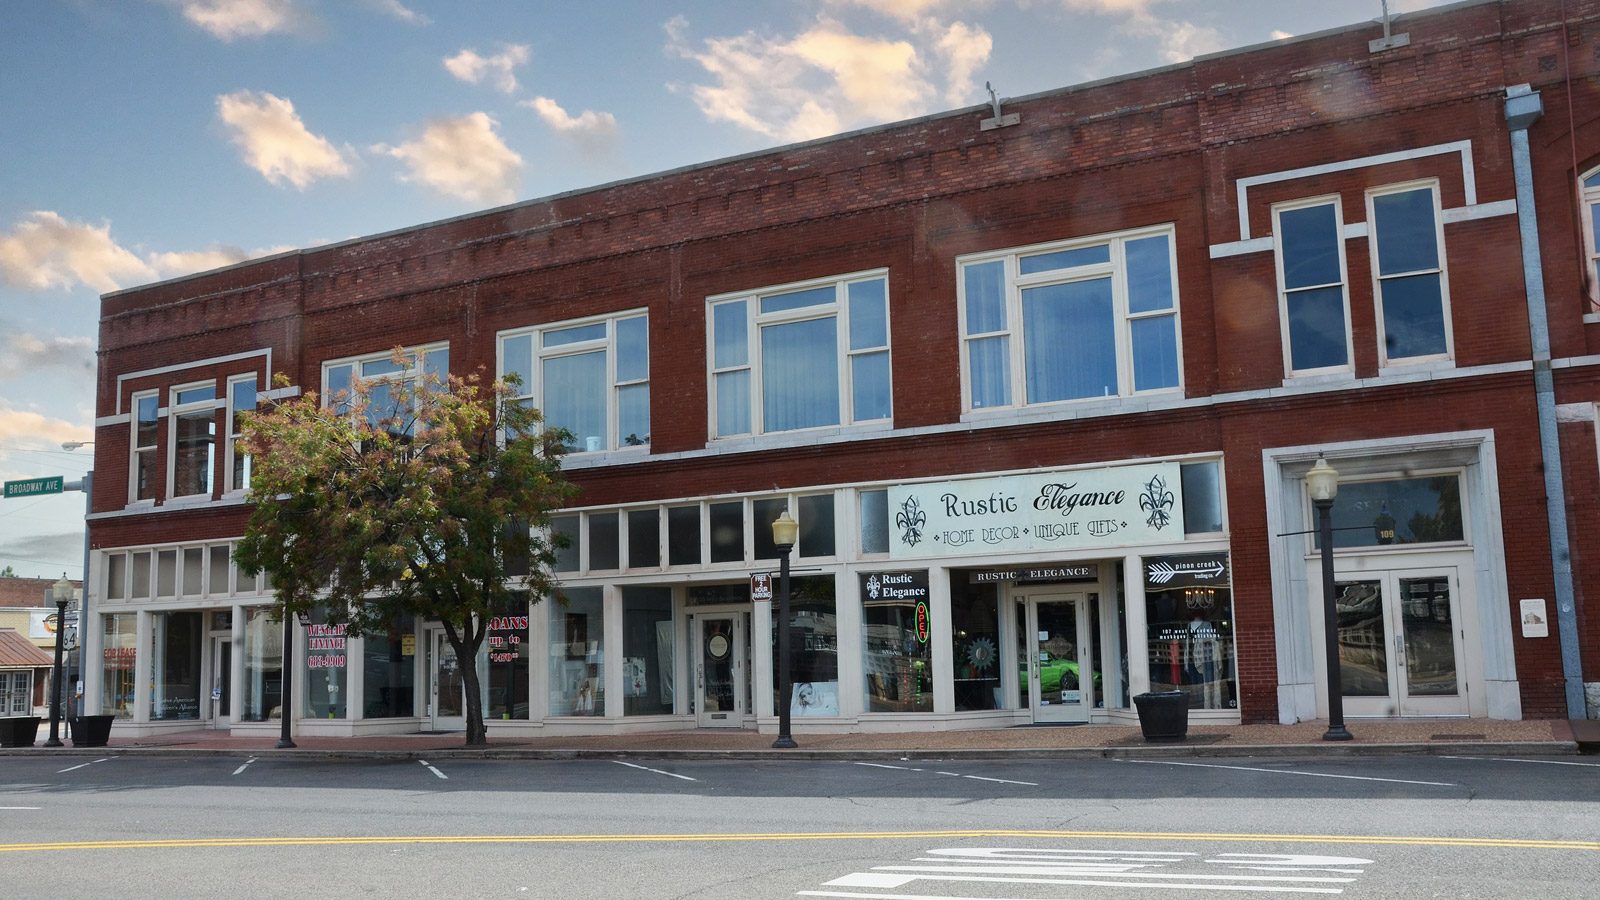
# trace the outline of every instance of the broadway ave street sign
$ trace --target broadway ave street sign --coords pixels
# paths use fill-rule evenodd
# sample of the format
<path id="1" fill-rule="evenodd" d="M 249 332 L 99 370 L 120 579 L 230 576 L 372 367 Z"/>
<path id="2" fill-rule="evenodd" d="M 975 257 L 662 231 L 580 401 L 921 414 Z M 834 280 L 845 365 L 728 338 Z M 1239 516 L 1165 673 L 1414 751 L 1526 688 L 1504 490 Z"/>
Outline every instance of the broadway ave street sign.
<path id="1" fill-rule="evenodd" d="M 4 498 L 25 497 L 63 493 L 64 476 L 52 476 L 42 478 L 8 481 L 4 483 Z"/>

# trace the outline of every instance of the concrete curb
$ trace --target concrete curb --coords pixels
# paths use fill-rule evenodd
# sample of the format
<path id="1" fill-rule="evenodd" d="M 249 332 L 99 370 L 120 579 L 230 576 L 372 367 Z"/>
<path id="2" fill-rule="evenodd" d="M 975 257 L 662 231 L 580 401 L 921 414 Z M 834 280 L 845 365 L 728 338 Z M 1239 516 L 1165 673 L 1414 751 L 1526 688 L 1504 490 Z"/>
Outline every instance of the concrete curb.
<path id="1" fill-rule="evenodd" d="M 9 748 L 0 750 L 0 757 L 15 756 L 93 757 L 132 756 L 167 758 L 197 757 L 287 759 L 453 760 L 612 760 L 625 759 L 679 761 L 903 761 L 926 760 L 1155 759 L 1243 757 L 1365 757 L 1395 755 L 1474 756 L 1578 755 L 1580 746 L 1574 741 L 1476 743 L 1472 742 L 1295 744 L 1249 745 L 1165 745 L 1067 748 L 842 750 L 741 750 L 462 748 L 400 749 L 387 750 L 166 747 L 46 748 Z"/>

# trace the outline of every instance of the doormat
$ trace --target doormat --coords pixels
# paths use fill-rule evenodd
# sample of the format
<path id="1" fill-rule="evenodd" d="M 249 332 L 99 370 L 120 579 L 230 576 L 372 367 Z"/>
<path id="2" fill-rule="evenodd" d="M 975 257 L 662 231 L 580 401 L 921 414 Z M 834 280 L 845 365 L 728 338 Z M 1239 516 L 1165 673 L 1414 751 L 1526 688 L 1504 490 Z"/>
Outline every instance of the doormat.
<path id="1" fill-rule="evenodd" d="M 1022 723 L 1010 726 L 1008 727 L 1017 728 L 1068 728 L 1085 726 L 1090 723 L 1076 722 L 1042 722 L 1040 723 Z"/>
<path id="2" fill-rule="evenodd" d="M 1219 743 L 1229 736 L 1225 734 L 1189 734 L 1185 740 L 1177 741 L 1146 741 L 1141 734 L 1111 742 L 1106 746 L 1121 747 L 1163 745 L 1181 746 L 1186 745 L 1205 745 Z"/>
<path id="3" fill-rule="evenodd" d="M 1483 741 L 1487 740 L 1487 734 L 1455 734 L 1446 733 L 1442 734 L 1434 734 L 1429 738 L 1433 741 Z"/>

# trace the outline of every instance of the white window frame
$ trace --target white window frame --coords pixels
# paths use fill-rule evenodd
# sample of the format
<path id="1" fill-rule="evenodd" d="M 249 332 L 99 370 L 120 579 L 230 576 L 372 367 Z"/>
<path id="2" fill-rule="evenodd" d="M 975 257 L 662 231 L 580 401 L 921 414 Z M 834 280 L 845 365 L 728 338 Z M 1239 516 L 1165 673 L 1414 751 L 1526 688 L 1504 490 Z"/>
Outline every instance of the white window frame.
<path id="1" fill-rule="evenodd" d="M 160 403 L 160 391 L 153 389 L 133 393 L 130 398 L 130 458 L 130 464 L 128 476 L 128 505 L 149 505 L 155 502 L 156 496 L 142 499 L 138 498 L 138 477 L 140 453 L 156 454 L 160 446 L 160 431 L 163 415 Z M 141 400 L 154 399 L 156 406 L 155 426 L 156 434 L 151 444 L 139 445 L 139 407 Z"/>
<path id="2" fill-rule="evenodd" d="M 620 451 L 646 453 L 651 445 L 648 437 L 640 444 L 627 444 L 620 432 L 620 396 L 624 388 L 642 385 L 649 391 L 650 367 L 647 359 L 645 378 L 619 381 L 617 370 L 618 355 L 617 326 L 618 321 L 640 318 L 645 320 L 646 343 L 648 348 L 650 329 L 648 309 L 642 307 L 606 314 L 504 330 L 496 334 L 496 371 L 503 379 L 506 365 L 505 345 L 507 341 L 526 336 L 530 341 L 530 372 L 510 400 L 527 401 L 540 410 L 544 410 L 542 374 L 544 360 L 603 350 L 606 354 L 606 432 L 596 453 Z M 606 327 L 605 338 L 560 345 L 547 350 L 543 348 L 543 334 L 604 323 Z M 568 455 L 580 455 L 591 453 L 581 444 L 570 449 Z"/>
<path id="3" fill-rule="evenodd" d="M 178 450 L 178 419 L 185 415 L 206 411 L 211 415 L 213 429 L 219 401 L 216 395 L 216 382 L 213 378 L 171 386 L 168 390 L 169 404 L 166 416 L 168 427 L 166 478 L 166 495 L 169 502 L 181 501 L 196 502 L 208 500 L 215 495 L 217 487 L 216 461 L 219 455 L 215 448 L 216 434 L 213 435 L 213 447 L 207 491 L 201 493 L 176 495 L 176 469 Z M 192 401 L 179 405 L 178 398 L 181 393 L 209 387 L 213 390 L 212 399 Z"/>
<path id="4" fill-rule="evenodd" d="M 1403 367 L 1453 359 L 1454 347 L 1448 271 L 1445 249 L 1440 185 L 1438 179 L 1423 179 L 1369 189 L 1366 193 L 1366 208 L 1369 254 L 1380 366 L 1384 368 Z M 1445 341 L 1445 353 L 1390 359 L 1387 350 L 1382 291 L 1382 281 L 1437 272 L 1440 282 L 1440 298 Z M 1438 268 L 1431 270 L 1417 270 L 1381 277 L 1378 250 L 1379 229 L 1374 200 L 1380 196 L 1418 191 L 1429 190 L 1432 201 Z"/>
<path id="5" fill-rule="evenodd" d="M 224 454 L 225 496 L 241 496 L 248 490 L 251 461 L 249 454 L 244 454 L 245 466 L 245 478 L 243 485 L 234 485 L 233 480 L 237 452 L 236 444 L 240 437 L 233 400 L 235 385 L 249 383 L 255 387 L 257 403 L 259 403 L 261 389 L 260 380 L 256 374 L 228 377 L 225 397 L 226 415 L 227 443 Z"/>
<path id="6" fill-rule="evenodd" d="M 1182 309 L 1177 268 L 1177 248 L 1175 223 L 1167 224 L 958 256 L 956 262 L 962 402 L 963 412 L 979 415 L 1001 412 L 1118 401 L 1131 397 L 1167 394 L 1182 395 L 1185 389 Z M 1026 289 L 1098 279 L 1109 276 L 1112 288 L 1117 392 L 1114 396 L 1077 398 L 1029 402 L 1026 372 L 1026 350 L 1023 323 L 1023 294 Z M 1168 238 L 1172 309 L 1130 313 L 1126 244 L 1135 240 L 1163 235 Z M 1177 372 L 1177 385 L 1135 391 L 1135 380 L 1131 322 L 1138 319 L 1171 317 L 1173 321 Z M 968 333 L 965 267 L 1002 260 L 1007 324 L 1002 330 L 973 335 Z M 1006 336 L 1008 353 L 1009 398 L 1007 404 L 974 408 L 969 346 L 974 340 Z M 1020 259 L 1042 254 L 1089 248 L 1109 244 L 1109 262 L 1020 275 Z"/>
<path id="7" fill-rule="evenodd" d="M 1330 375 L 1343 375 L 1354 373 L 1355 355 L 1351 317 L 1350 284 L 1345 243 L 1345 230 L 1341 197 L 1336 194 L 1293 200 L 1272 206 L 1275 263 L 1281 340 L 1284 371 L 1290 379 Z M 1330 204 L 1334 211 L 1334 225 L 1339 257 L 1340 281 L 1337 285 L 1340 289 L 1342 299 L 1346 361 L 1343 365 L 1297 370 L 1293 368 L 1293 357 L 1290 339 L 1290 325 L 1284 263 L 1281 218 L 1283 212 L 1316 207 Z M 1335 285 L 1326 284 L 1293 289 L 1298 292 L 1327 288 Z"/>
<path id="8" fill-rule="evenodd" d="M 1586 187 L 1585 182 L 1600 175 L 1600 165 L 1580 175 L 1577 184 L 1580 201 L 1580 216 L 1584 245 L 1584 256 L 1587 261 L 1586 276 L 1586 292 L 1591 304 L 1590 313 L 1600 312 L 1600 235 L 1595 234 L 1594 221 L 1596 207 L 1600 209 L 1600 180 L 1594 187 Z"/>
<path id="9" fill-rule="evenodd" d="M 715 442 L 740 441 L 768 435 L 806 434 L 893 421 L 894 400 L 892 323 L 890 319 L 891 286 L 887 267 L 710 296 L 706 302 L 706 378 L 708 405 L 708 440 Z M 815 320 L 833 317 L 836 323 L 836 356 L 840 404 L 838 424 L 769 431 L 764 430 L 763 390 L 760 328 L 766 326 Z M 850 350 L 849 285 L 881 279 L 884 283 L 885 344 L 857 351 Z M 886 417 L 856 420 L 854 408 L 853 358 L 877 353 L 888 353 L 890 366 L 889 411 Z M 750 371 L 749 432 L 718 436 L 716 375 L 741 370 Z M 747 361 L 744 365 L 721 367 L 715 366 L 715 306 L 741 301 L 747 303 L 746 326 Z M 833 304 L 822 304 L 764 314 L 759 311 L 762 298 L 832 286 L 836 290 Z"/>
<path id="10" fill-rule="evenodd" d="M 329 387 L 329 374 L 331 370 L 346 366 L 351 368 L 351 388 L 363 381 L 375 383 L 399 383 L 412 382 L 427 371 L 423 361 L 428 354 L 442 350 L 448 352 L 450 348 L 447 340 L 425 344 L 406 347 L 401 350 L 409 359 L 409 364 L 400 371 L 368 376 L 362 375 L 361 369 L 364 364 L 391 360 L 394 352 L 392 348 L 384 351 L 323 361 L 321 368 L 321 404 L 326 408 L 331 408 L 333 401 Z M 447 366 L 446 377 L 450 373 Z"/>
<path id="11" fill-rule="evenodd" d="M 26 716 L 32 712 L 33 672 L 30 668 L 17 670 L 0 671 L 0 710 L 0 716 Z"/>

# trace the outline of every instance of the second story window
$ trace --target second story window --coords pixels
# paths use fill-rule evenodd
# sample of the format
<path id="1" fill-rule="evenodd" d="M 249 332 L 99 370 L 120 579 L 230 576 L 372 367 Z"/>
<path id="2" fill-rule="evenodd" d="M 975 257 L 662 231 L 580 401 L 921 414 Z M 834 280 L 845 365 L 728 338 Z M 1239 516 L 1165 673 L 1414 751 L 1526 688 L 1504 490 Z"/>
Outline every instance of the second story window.
<path id="1" fill-rule="evenodd" d="M 226 451 L 228 478 L 227 491 L 243 491 L 248 489 L 251 475 L 251 457 L 238 449 L 237 445 L 242 436 L 240 430 L 239 413 L 255 410 L 257 394 L 257 381 L 255 375 L 231 378 L 228 383 L 229 398 L 228 417 L 228 445 Z"/>
<path id="2" fill-rule="evenodd" d="M 159 428 L 159 396 L 154 391 L 135 395 L 132 400 L 134 425 L 133 431 L 132 464 L 130 468 L 130 499 L 134 501 L 154 501 L 157 493 L 157 478 L 156 465 Z"/>
<path id="3" fill-rule="evenodd" d="M 597 452 L 650 444 L 650 414 L 648 316 L 641 310 L 601 318 L 559 323 L 500 334 L 500 376 L 516 375 L 519 380 L 517 400 L 539 407 L 547 426 L 567 429 L 572 434 L 572 452 Z"/>
<path id="4" fill-rule="evenodd" d="M 1588 294 L 1594 307 L 1600 310 L 1600 168 L 1585 175 L 1581 183 L 1581 212 L 1585 237 L 1584 252 L 1589 264 L 1586 274 Z"/>
<path id="5" fill-rule="evenodd" d="M 1412 186 L 1376 190 L 1368 195 L 1370 234 L 1379 306 L 1380 346 L 1384 362 L 1389 363 L 1448 358 L 1451 351 L 1450 318 L 1443 257 L 1443 243 L 1436 185 Z"/>
<path id="6" fill-rule="evenodd" d="M 400 404 L 400 395 L 415 385 L 418 376 L 425 376 L 439 386 L 448 384 L 449 346 L 441 343 L 402 351 L 397 359 L 394 351 L 357 358 L 326 362 L 323 366 L 323 404 L 342 411 L 351 408 L 359 386 L 367 396 L 365 415 L 369 422 L 397 434 L 412 435 L 416 426 L 413 410 Z"/>
<path id="7" fill-rule="evenodd" d="M 886 273 L 873 272 L 710 298 L 708 324 L 711 361 L 711 431 L 718 438 L 884 421 L 891 417 L 891 402 Z"/>
<path id="8" fill-rule="evenodd" d="M 1350 341 L 1341 217 L 1337 197 L 1277 207 L 1274 211 L 1280 290 L 1280 313 L 1287 368 L 1292 376 L 1347 371 L 1350 365 Z"/>
<path id="9" fill-rule="evenodd" d="M 959 263 L 966 409 L 977 410 L 1122 396 L 1182 388 L 1173 231 L 1167 227 L 961 257 Z"/>
<path id="10" fill-rule="evenodd" d="M 172 388 L 170 415 L 172 437 L 169 470 L 170 486 L 169 497 L 176 498 L 200 496 L 208 497 L 212 494 L 216 458 L 216 387 L 214 383 Z"/>

